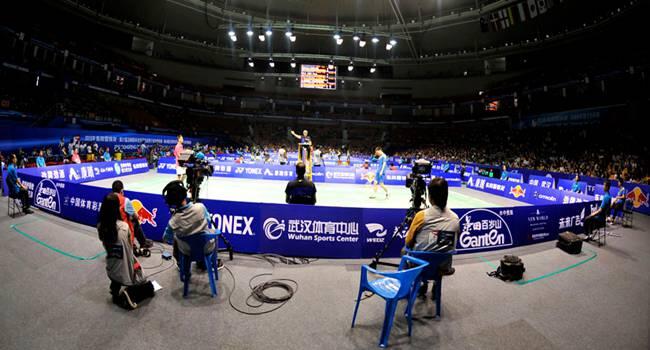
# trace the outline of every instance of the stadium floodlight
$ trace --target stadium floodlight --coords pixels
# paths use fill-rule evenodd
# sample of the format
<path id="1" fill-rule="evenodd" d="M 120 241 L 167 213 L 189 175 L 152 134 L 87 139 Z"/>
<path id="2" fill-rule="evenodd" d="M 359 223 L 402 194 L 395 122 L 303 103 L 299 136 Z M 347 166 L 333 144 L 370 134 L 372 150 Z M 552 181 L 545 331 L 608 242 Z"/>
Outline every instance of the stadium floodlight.
<path id="1" fill-rule="evenodd" d="M 341 36 L 337 31 L 333 36 L 333 37 L 337 42 L 341 37 Z"/>
<path id="2" fill-rule="evenodd" d="M 365 37 L 361 37 L 359 41 L 359 47 L 361 47 L 361 48 L 365 47 L 366 43 L 367 43 L 365 39 Z"/>
<path id="3" fill-rule="evenodd" d="M 291 38 L 289 37 L 293 36 L 293 32 L 291 27 L 290 27 L 285 31 L 285 35 L 287 38 Z"/>
<path id="4" fill-rule="evenodd" d="M 248 66 L 252 68 L 254 67 L 254 62 L 251 56 L 250 58 L 249 56 L 248 61 Z"/>
<path id="5" fill-rule="evenodd" d="M 355 33 L 352 38 L 354 41 L 358 41 L 360 40 L 360 36 L 359 35 Z"/>
<path id="6" fill-rule="evenodd" d="M 254 34 L 253 30 L 250 28 L 246 31 L 246 35 L 249 37 L 252 37 Z"/>
<path id="7" fill-rule="evenodd" d="M 374 36 L 373 36 L 371 40 L 373 44 L 374 43 L 375 44 L 379 42 L 379 41 L 378 37 Z"/>
<path id="8" fill-rule="evenodd" d="M 236 35 L 235 31 L 232 29 L 230 29 L 228 33 L 229 36 L 232 37 Z"/>
<path id="9" fill-rule="evenodd" d="M 269 58 L 269 67 L 273 68 L 275 67 L 275 63 L 272 58 Z"/>
<path id="10" fill-rule="evenodd" d="M 389 41 L 389 42 L 392 46 L 396 46 L 397 42 L 395 39 L 391 38 Z"/>
<path id="11" fill-rule="evenodd" d="M 289 38 L 291 42 L 295 42 L 297 38 L 295 34 L 293 36 L 292 34 Z"/>
<path id="12" fill-rule="evenodd" d="M 393 48 L 393 45 L 389 43 L 386 43 L 385 49 L 389 51 L 390 50 Z"/>
<path id="13" fill-rule="evenodd" d="M 350 61 L 347 69 L 348 69 L 349 72 L 353 71 L 354 69 L 353 61 Z"/>
<path id="14" fill-rule="evenodd" d="M 338 45 L 342 45 L 343 41 L 343 38 L 340 38 L 336 40 L 336 44 Z"/>
<path id="15" fill-rule="evenodd" d="M 334 67 L 334 61 L 332 59 L 329 61 L 328 68 L 329 69 L 334 69 L 335 65 Z"/>
<path id="16" fill-rule="evenodd" d="M 265 32 L 265 35 L 270 37 L 273 33 L 271 28 L 267 28 Z"/>
<path id="17" fill-rule="evenodd" d="M 236 42 L 237 42 L 237 37 L 235 36 L 230 36 L 231 41 Z"/>
<path id="18" fill-rule="evenodd" d="M 291 68 L 295 68 L 296 66 L 296 62 L 294 58 L 292 58 L 290 64 Z"/>
<path id="19" fill-rule="evenodd" d="M 258 37 L 259 41 L 264 42 L 266 38 L 265 37 L 264 31 L 261 28 L 258 35 Z"/>
<path id="20" fill-rule="evenodd" d="M 370 69 L 370 73 L 375 73 L 376 71 L 376 63 L 374 63 L 372 67 Z"/>

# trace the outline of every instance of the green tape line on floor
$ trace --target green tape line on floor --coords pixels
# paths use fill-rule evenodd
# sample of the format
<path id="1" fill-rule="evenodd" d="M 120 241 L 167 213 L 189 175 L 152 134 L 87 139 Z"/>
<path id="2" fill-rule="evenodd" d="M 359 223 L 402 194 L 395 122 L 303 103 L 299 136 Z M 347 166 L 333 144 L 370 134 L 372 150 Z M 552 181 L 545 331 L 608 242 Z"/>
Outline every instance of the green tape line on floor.
<path id="1" fill-rule="evenodd" d="M 76 260 L 83 261 L 87 261 L 94 260 L 106 254 L 105 250 L 93 256 L 87 257 L 78 256 L 60 249 L 52 246 L 25 232 L 17 227 L 30 223 L 38 221 L 36 220 L 19 224 L 15 224 L 9 225 L 12 229 L 25 237 L 43 246 L 57 253 Z"/>
<path id="2" fill-rule="evenodd" d="M 589 249 L 584 249 L 592 254 L 592 255 L 586 259 L 578 262 L 569 266 L 531 279 L 515 281 L 516 284 L 520 285 L 524 285 L 528 284 L 550 277 L 577 267 L 583 264 L 596 258 L 597 257 L 597 253 Z M 492 268 L 496 270 L 498 267 L 480 255 L 478 258 L 489 265 Z"/>

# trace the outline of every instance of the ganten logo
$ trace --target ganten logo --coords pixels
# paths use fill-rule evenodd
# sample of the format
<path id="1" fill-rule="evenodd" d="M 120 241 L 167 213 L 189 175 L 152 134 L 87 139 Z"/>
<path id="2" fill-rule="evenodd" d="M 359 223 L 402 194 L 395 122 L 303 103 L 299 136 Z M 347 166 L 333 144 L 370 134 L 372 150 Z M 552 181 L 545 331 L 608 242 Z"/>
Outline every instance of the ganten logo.
<path id="1" fill-rule="evenodd" d="M 61 203 L 59 194 L 58 189 L 53 181 L 46 179 L 42 179 L 38 184 L 34 193 L 34 205 L 42 209 L 60 214 L 61 214 Z"/>
<path id="2" fill-rule="evenodd" d="M 512 246 L 513 242 L 512 234 L 506 221 L 498 214 L 488 209 L 475 209 L 468 212 L 460 218 L 461 232 L 458 241 L 457 250 L 472 250 L 488 248 Z"/>

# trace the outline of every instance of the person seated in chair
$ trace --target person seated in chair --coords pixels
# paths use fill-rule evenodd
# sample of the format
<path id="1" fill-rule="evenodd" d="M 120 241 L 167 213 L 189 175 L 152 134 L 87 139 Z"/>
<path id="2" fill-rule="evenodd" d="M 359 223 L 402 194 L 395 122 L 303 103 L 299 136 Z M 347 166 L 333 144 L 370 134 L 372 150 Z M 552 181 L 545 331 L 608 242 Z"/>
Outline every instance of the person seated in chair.
<path id="1" fill-rule="evenodd" d="M 285 190 L 286 198 L 286 202 L 290 204 L 301 204 L 314 205 L 316 202 L 316 188 L 313 182 L 305 178 L 306 168 L 304 163 L 300 161 L 296 163 L 296 172 L 297 178 L 288 183 Z"/>
<path id="2" fill-rule="evenodd" d="M 120 202 L 116 193 L 109 193 L 103 200 L 100 210 L 97 228 L 100 239 L 106 251 L 106 271 L 110 281 L 110 291 L 113 302 L 119 306 L 129 310 L 135 309 L 141 301 L 154 296 L 154 288 L 152 283 L 147 280 L 143 273 L 142 267 L 134 255 L 131 237 L 127 223 L 122 220 L 120 212 Z"/>
<path id="3" fill-rule="evenodd" d="M 124 186 L 122 181 L 117 180 L 112 183 L 112 192 L 118 196 L 120 203 L 120 211 L 122 220 L 128 224 L 131 231 L 132 236 L 138 241 L 140 248 L 149 248 L 153 247 L 153 242 L 149 239 L 147 239 L 140 223 L 140 219 L 133 206 L 132 202 L 124 194 Z"/>
<path id="4" fill-rule="evenodd" d="M 22 211 L 26 214 L 32 214 L 33 212 L 30 208 L 29 196 L 27 188 L 18 178 L 17 175 L 16 164 L 17 166 L 17 158 L 16 154 L 11 154 L 8 165 L 7 169 L 7 173 L 6 182 L 9 192 L 9 197 L 20 200 L 22 207 Z"/>
<path id="5" fill-rule="evenodd" d="M 624 210 L 626 202 L 626 190 L 623 184 L 623 180 L 619 178 L 618 181 L 618 185 L 619 189 L 616 196 L 613 201 L 612 207 L 614 212 L 610 218 L 610 223 L 614 223 L 617 216 Z"/>
<path id="6" fill-rule="evenodd" d="M 609 192 L 611 186 L 609 181 L 605 181 L 604 186 L 604 190 L 605 194 L 602 199 L 600 207 L 595 211 L 588 216 L 584 218 L 583 222 L 587 241 L 592 239 L 592 235 L 594 230 L 598 228 L 606 226 L 606 218 L 610 212 L 611 204 L 611 196 Z"/>
<path id="7" fill-rule="evenodd" d="M 173 245 L 173 254 L 178 262 L 179 253 L 188 256 L 191 254 L 190 246 L 180 238 L 192 235 L 206 233 L 214 233 L 210 214 L 205 206 L 201 203 L 193 203 L 188 201 L 187 196 L 187 190 L 180 180 L 174 180 L 167 185 L 163 190 L 163 194 L 165 201 L 173 212 L 163 235 L 163 240 L 168 243 Z M 216 249 L 217 242 L 213 239 L 204 247 L 204 252 L 207 253 Z M 197 262 L 197 267 L 202 270 L 206 270 L 205 262 Z"/>
<path id="8" fill-rule="evenodd" d="M 414 217 L 408 230 L 405 242 L 407 248 L 418 251 L 439 251 L 440 241 L 438 235 L 442 232 L 453 232 L 454 236 L 450 243 L 443 246 L 444 251 L 454 250 L 455 246 L 456 238 L 460 230 L 459 219 L 457 215 L 447 207 L 448 193 L 448 182 L 443 178 L 435 178 L 430 181 L 428 187 L 430 207 L 420 211 Z M 452 266 L 452 261 L 450 258 L 448 261 L 441 264 L 441 272 L 445 275 L 450 275 L 456 271 Z M 419 294 L 424 295 L 427 289 L 427 282 L 423 281 Z"/>

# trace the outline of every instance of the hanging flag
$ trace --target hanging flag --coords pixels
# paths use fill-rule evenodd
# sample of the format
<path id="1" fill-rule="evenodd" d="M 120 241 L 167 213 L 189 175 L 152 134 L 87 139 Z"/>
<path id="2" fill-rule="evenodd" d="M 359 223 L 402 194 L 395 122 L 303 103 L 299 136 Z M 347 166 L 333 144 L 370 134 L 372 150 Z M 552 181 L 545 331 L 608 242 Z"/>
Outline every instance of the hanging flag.
<path id="1" fill-rule="evenodd" d="M 527 0 L 529 13 L 531 19 L 536 17 L 538 14 L 538 12 L 536 0 Z"/>
<path id="2" fill-rule="evenodd" d="M 518 7 L 519 17 L 521 22 L 522 22 L 526 21 L 526 17 L 525 6 L 523 2 L 521 2 L 516 6 Z"/>

